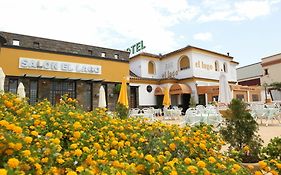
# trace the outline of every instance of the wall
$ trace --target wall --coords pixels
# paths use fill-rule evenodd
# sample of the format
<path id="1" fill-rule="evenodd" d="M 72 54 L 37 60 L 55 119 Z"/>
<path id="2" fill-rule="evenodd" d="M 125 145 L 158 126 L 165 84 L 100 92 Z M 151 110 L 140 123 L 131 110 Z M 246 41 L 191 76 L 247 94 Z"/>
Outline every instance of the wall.
<path id="1" fill-rule="evenodd" d="M 65 55 L 50 53 L 41 52 L 10 48 L 1 48 L 0 57 L 0 67 L 2 67 L 5 74 L 12 76 L 23 76 L 24 74 L 33 75 L 40 75 L 52 77 L 78 78 L 85 79 L 96 79 L 103 80 L 111 82 L 121 82 L 122 78 L 129 75 L 129 66 L 128 62 L 124 62 L 98 59 L 82 57 L 77 56 Z M 98 65 L 102 66 L 102 75 L 89 74 L 62 72 L 49 71 L 39 70 L 23 69 L 19 69 L 19 58 L 22 57 L 36 59 L 49 60 L 58 61 L 78 63 Z"/>
<path id="2" fill-rule="evenodd" d="M 130 83 L 130 86 L 138 86 L 139 92 L 139 106 L 155 106 L 156 104 L 156 96 L 154 94 L 155 89 L 159 86 L 158 85 L 150 84 L 144 84 Z M 151 85 L 152 86 L 152 90 L 149 94 L 146 89 L 147 85 Z"/>

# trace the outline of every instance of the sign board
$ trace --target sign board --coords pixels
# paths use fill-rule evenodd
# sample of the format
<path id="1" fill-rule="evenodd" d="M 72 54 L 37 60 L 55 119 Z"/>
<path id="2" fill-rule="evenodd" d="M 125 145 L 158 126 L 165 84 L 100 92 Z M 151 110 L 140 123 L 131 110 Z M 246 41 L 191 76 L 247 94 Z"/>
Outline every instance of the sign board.
<path id="1" fill-rule="evenodd" d="M 137 43 L 128 48 L 127 49 L 128 53 L 129 51 L 131 55 L 132 55 L 146 48 L 143 43 L 143 41 L 141 41 Z"/>
<path id="2" fill-rule="evenodd" d="M 101 74 L 101 66 L 99 65 L 83 64 L 79 63 L 67 62 L 56 61 L 50 60 L 45 60 L 26 58 L 19 58 L 19 68 L 24 69 L 30 69 L 41 70 L 50 71 L 69 72 L 76 73 L 95 74 Z"/>

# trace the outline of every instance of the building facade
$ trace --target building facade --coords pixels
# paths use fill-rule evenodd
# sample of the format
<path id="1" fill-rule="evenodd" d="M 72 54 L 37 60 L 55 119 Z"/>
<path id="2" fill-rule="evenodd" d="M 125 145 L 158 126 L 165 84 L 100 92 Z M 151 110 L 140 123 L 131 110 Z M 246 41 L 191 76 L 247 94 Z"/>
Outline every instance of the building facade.
<path id="1" fill-rule="evenodd" d="M 281 81 L 281 75 L 280 77 L 281 69 L 281 53 L 270 56 L 260 59 L 262 60 L 261 62 L 263 73 L 263 75 L 261 79 L 261 83 L 264 85 L 270 85 L 271 83 L 278 82 L 280 83 Z M 270 98 L 275 101 L 280 101 L 281 99 L 281 95 L 280 91 L 271 89 L 269 92 L 269 97 L 267 96 L 269 98 Z"/>
<path id="2" fill-rule="evenodd" d="M 243 87 L 235 85 L 237 83 L 236 70 L 237 62 L 235 62 L 231 56 L 191 46 L 187 46 L 164 55 L 156 55 L 148 53 L 142 53 L 130 58 L 130 65 L 131 77 L 130 81 L 131 93 L 130 99 L 132 107 L 141 106 L 154 106 L 158 107 L 162 106 L 164 88 L 169 88 L 172 106 L 181 106 L 185 111 L 189 106 L 190 98 L 193 97 L 198 104 L 202 104 L 204 105 L 218 99 L 219 89 L 219 77 L 222 71 L 226 76 L 228 81 L 231 85 L 232 95 L 233 98 L 240 98 L 249 101 L 253 99 L 251 95 L 255 94 L 260 98 L 256 88 Z"/>
<path id="3" fill-rule="evenodd" d="M 53 104 L 57 104 L 62 94 L 68 94 L 69 96 L 77 99 L 84 109 L 90 110 L 98 106 L 98 95 L 100 86 L 103 85 L 106 91 L 107 105 L 109 109 L 114 109 L 118 96 L 114 91 L 116 86 L 121 83 L 123 77 L 129 76 L 129 52 L 99 47 L 61 41 L 36 37 L 4 32 L 0 32 L 0 65 L 6 75 L 5 84 L 5 91 L 16 92 L 19 81 L 24 84 L 27 96 L 31 103 L 47 98 Z"/>
<path id="4" fill-rule="evenodd" d="M 256 63 L 249 65 L 237 68 L 237 81 L 239 85 L 250 86 L 261 86 L 261 79 L 263 75 L 263 72 L 261 62 L 257 62 L 259 63 Z"/>

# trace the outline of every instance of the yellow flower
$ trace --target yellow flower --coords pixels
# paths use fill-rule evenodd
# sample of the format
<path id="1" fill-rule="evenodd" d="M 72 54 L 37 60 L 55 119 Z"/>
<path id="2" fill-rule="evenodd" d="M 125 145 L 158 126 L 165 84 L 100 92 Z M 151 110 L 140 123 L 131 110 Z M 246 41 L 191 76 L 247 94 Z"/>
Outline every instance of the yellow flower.
<path id="1" fill-rule="evenodd" d="M 74 152 L 74 155 L 78 156 L 78 157 L 82 155 L 82 151 L 80 149 L 76 149 Z"/>
<path id="2" fill-rule="evenodd" d="M 14 132 L 18 134 L 21 134 L 22 132 L 22 128 L 18 126 L 15 126 L 13 129 Z"/>
<path id="3" fill-rule="evenodd" d="M 216 161 L 217 160 L 213 157 L 209 157 L 208 159 L 210 163 L 215 163 Z"/>
<path id="4" fill-rule="evenodd" d="M 205 168 L 206 167 L 206 163 L 203 161 L 198 161 L 197 164 L 200 168 Z"/>
<path id="5" fill-rule="evenodd" d="M 185 158 L 184 161 L 186 165 L 188 165 L 193 161 L 189 158 Z"/>
<path id="6" fill-rule="evenodd" d="M 255 174 L 253 175 L 263 175 L 263 173 L 259 171 L 255 171 Z"/>
<path id="7" fill-rule="evenodd" d="M 90 150 L 88 147 L 83 147 L 82 149 L 83 151 L 88 153 Z"/>
<path id="8" fill-rule="evenodd" d="M 202 150 L 206 150 L 206 145 L 204 143 L 200 143 L 199 146 Z"/>
<path id="9" fill-rule="evenodd" d="M 281 169 L 281 163 L 276 163 L 277 168 L 280 169 Z"/>
<path id="10" fill-rule="evenodd" d="M 34 131 L 33 132 L 32 130 L 31 135 L 36 136 L 38 136 L 38 132 Z"/>
<path id="11" fill-rule="evenodd" d="M 75 122 L 73 125 L 73 126 L 75 130 L 81 128 L 82 127 L 80 123 L 81 122 Z"/>
<path id="12" fill-rule="evenodd" d="M 0 169 L 0 175 L 7 175 L 7 170 L 3 169 Z"/>
<path id="13" fill-rule="evenodd" d="M 12 168 L 14 168 L 18 167 L 19 163 L 20 163 L 18 159 L 14 158 L 10 158 L 7 163 L 8 163 L 8 166 Z"/>
<path id="14" fill-rule="evenodd" d="M 95 142 L 94 144 L 94 148 L 98 150 L 102 148 L 101 147 L 99 143 Z"/>
<path id="15" fill-rule="evenodd" d="M 39 163 L 35 163 L 34 165 L 36 169 L 41 169 L 41 165 Z"/>
<path id="16" fill-rule="evenodd" d="M 177 171 L 175 170 L 172 171 L 172 173 L 171 171 L 169 175 L 178 175 Z"/>
<path id="17" fill-rule="evenodd" d="M 75 149 L 79 146 L 76 144 L 71 144 L 70 147 L 71 149 Z"/>
<path id="18" fill-rule="evenodd" d="M 145 156 L 145 158 L 148 162 L 153 163 L 155 162 L 155 158 L 153 158 L 153 156 L 149 154 Z"/>
<path id="19" fill-rule="evenodd" d="M 240 165 L 236 164 L 234 164 L 233 167 L 236 171 L 239 171 L 241 169 Z"/>
<path id="20" fill-rule="evenodd" d="M 138 172 L 143 172 L 145 170 L 145 166 L 142 164 L 140 164 L 136 166 L 137 173 Z"/>
<path id="21" fill-rule="evenodd" d="M 63 164 L 65 161 L 61 158 L 57 158 L 56 160 L 59 164 Z"/>
<path id="22" fill-rule="evenodd" d="M 118 154 L 117 150 L 113 149 L 110 151 L 110 153 L 112 156 L 116 156 Z"/>
<path id="23" fill-rule="evenodd" d="M 272 170 L 269 172 L 273 174 L 271 175 L 279 175 L 277 171 L 273 170 Z"/>
<path id="24" fill-rule="evenodd" d="M 267 163 L 263 161 L 259 161 L 258 163 L 259 165 L 262 169 L 266 167 L 267 165 Z"/>
<path id="25" fill-rule="evenodd" d="M 56 138 L 55 139 L 51 139 L 51 141 L 55 144 L 60 144 L 60 139 Z"/>
<path id="26" fill-rule="evenodd" d="M 77 173 L 73 171 L 71 171 L 66 174 L 68 175 L 77 175 Z"/>
<path id="27" fill-rule="evenodd" d="M 31 154 L 30 150 L 25 150 L 23 151 L 22 152 L 25 157 L 27 157 L 31 155 Z"/>
<path id="28" fill-rule="evenodd" d="M 77 171 L 81 173 L 84 169 L 84 167 L 82 166 L 80 166 L 76 168 L 76 172 Z"/>
<path id="29" fill-rule="evenodd" d="M 193 166 L 188 166 L 187 169 L 190 173 L 191 171 L 191 174 L 196 174 L 198 171 L 197 167 Z"/>
<path id="30" fill-rule="evenodd" d="M 43 163 L 47 163 L 48 162 L 48 158 L 46 157 L 45 157 L 41 159 L 42 164 Z"/>
<path id="31" fill-rule="evenodd" d="M 14 147 L 15 150 L 19 150 L 22 149 L 22 144 L 20 143 L 16 143 Z"/>
<path id="32" fill-rule="evenodd" d="M 79 131 L 75 131 L 73 134 L 73 137 L 77 139 L 80 138 L 81 135 Z"/>
<path id="33" fill-rule="evenodd" d="M 171 143 L 170 145 L 169 143 L 169 148 L 173 151 L 175 151 L 176 147 L 176 144 L 175 143 Z"/>
<path id="34" fill-rule="evenodd" d="M 48 137 L 52 137 L 53 136 L 52 132 L 49 132 L 44 136 Z"/>
<path id="35" fill-rule="evenodd" d="M 98 157 L 102 157 L 104 154 L 104 153 L 102 150 L 98 150 Z"/>

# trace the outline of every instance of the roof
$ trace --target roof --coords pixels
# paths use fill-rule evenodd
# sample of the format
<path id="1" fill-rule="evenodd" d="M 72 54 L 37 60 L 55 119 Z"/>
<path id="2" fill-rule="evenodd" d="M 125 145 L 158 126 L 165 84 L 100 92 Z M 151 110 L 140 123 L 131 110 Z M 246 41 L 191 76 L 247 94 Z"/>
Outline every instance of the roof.
<path id="1" fill-rule="evenodd" d="M 244 66 L 237 68 L 238 69 L 243 69 L 247 67 L 254 66 L 262 63 L 260 62 L 256 62 L 258 63 L 255 63 Z"/>
<path id="2" fill-rule="evenodd" d="M 262 60 L 267 59 L 272 57 L 281 55 L 281 53 L 277 53 L 279 54 L 276 54 L 262 58 L 261 57 Z"/>
<path id="3" fill-rule="evenodd" d="M 75 55 L 92 57 L 106 59 L 110 59 L 128 61 L 129 59 L 129 52 L 120 50 L 107 48 L 88 45 L 57 40 L 38 37 L 19 34 L 4 32 L 0 32 L 0 38 L 4 38 L 7 42 L 3 44 L 3 47 L 9 47 L 23 49 L 29 49 L 39 51 L 45 51 L 54 52 L 62 54 L 68 54 Z M 20 45 L 18 46 L 13 45 L 13 40 L 17 40 L 20 41 Z M 101 57 L 102 53 L 105 53 L 105 57 Z M 114 55 L 118 55 L 118 58 L 114 58 L 117 57 Z"/>
<path id="4" fill-rule="evenodd" d="M 261 63 L 257 63 L 249 65 L 242 67 L 238 68 L 236 72 L 237 72 L 237 80 L 251 79 L 262 76 L 263 75 L 263 71 Z"/>
<path id="5" fill-rule="evenodd" d="M 149 53 L 143 52 L 132 57 L 130 59 L 140 56 L 148 56 L 156 58 L 162 59 L 176 53 L 189 49 L 195 49 L 204 51 L 219 55 L 219 56 L 223 56 L 228 58 L 233 59 L 233 57 L 228 55 L 223 54 L 216 52 L 208 50 L 193 46 L 189 45 L 187 45 L 187 46 L 176 50 L 163 55 L 157 55 Z M 233 63 L 237 63 L 238 65 L 238 62 L 232 61 Z"/>

